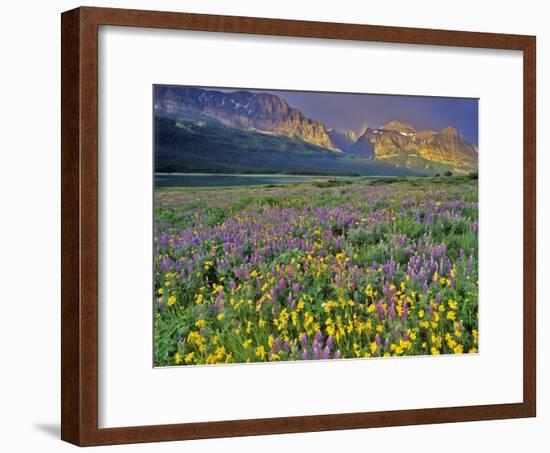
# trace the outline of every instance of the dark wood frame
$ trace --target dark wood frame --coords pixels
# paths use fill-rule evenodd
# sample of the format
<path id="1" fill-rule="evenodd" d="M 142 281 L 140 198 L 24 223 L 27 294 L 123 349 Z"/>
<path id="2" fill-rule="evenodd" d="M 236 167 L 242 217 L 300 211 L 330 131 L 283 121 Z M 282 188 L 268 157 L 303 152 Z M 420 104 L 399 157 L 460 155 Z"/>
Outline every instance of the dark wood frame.
<path id="1" fill-rule="evenodd" d="M 536 210 L 535 113 L 536 39 L 531 36 L 300 21 L 100 8 L 81 7 L 62 14 L 61 28 L 62 32 L 62 206 L 61 395 L 61 438 L 80 446 L 300 432 L 530 417 L 536 416 Z M 107 25 L 349 40 L 516 50 L 523 51 L 524 140 L 523 144 L 524 168 L 523 191 L 524 210 L 523 379 L 523 403 L 325 415 L 114 428 L 98 429 L 98 25 Z"/>

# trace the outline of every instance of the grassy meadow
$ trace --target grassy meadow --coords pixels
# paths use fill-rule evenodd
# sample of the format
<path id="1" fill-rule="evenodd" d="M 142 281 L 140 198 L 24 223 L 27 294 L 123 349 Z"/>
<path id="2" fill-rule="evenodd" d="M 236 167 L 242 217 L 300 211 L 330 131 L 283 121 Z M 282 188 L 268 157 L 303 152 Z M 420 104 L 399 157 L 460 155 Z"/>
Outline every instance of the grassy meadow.
<path id="1" fill-rule="evenodd" d="M 197 187 L 169 187 L 169 183 L 159 184 L 155 191 L 154 238 L 154 366 L 383 357 L 474 353 L 478 352 L 478 204 L 477 179 L 473 176 L 421 178 L 361 178 L 341 180 L 266 181 L 223 186 L 185 179 Z"/>

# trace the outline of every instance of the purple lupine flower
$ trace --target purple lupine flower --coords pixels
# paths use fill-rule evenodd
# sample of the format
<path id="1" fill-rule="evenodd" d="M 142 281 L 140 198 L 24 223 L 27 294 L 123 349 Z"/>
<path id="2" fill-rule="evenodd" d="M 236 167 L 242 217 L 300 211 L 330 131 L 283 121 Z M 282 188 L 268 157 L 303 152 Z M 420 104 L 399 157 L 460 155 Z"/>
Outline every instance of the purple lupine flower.
<path id="1" fill-rule="evenodd" d="M 170 257 L 166 256 L 164 256 L 160 261 L 159 263 L 161 271 L 164 273 L 168 272 L 170 270 L 174 263 L 172 259 Z"/>
<path id="2" fill-rule="evenodd" d="M 282 347 L 283 351 L 287 352 L 290 351 L 291 347 L 290 342 L 287 340 L 285 340 Z"/>
<path id="3" fill-rule="evenodd" d="M 318 330 L 315 335 L 315 341 L 320 344 L 323 340 L 323 335 L 321 331 L 319 330 Z"/>
<path id="4" fill-rule="evenodd" d="M 473 263 L 473 259 L 472 255 L 470 255 L 467 262 L 466 272 L 467 274 L 471 274 L 472 273 Z"/>
<path id="5" fill-rule="evenodd" d="M 316 346 L 315 345 L 312 349 L 312 358 L 316 360 L 320 358 L 320 352 L 318 347 Z"/>
<path id="6" fill-rule="evenodd" d="M 308 353 L 307 349 L 304 349 L 302 353 L 302 360 L 308 360 Z"/>
<path id="7" fill-rule="evenodd" d="M 274 345 L 272 349 L 275 354 L 279 352 L 280 348 L 280 341 L 277 337 L 274 341 Z"/>
<path id="8" fill-rule="evenodd" d="M 295 306 L 296 305 L 291 293 L 290 292 L 287 298 L 287 301 L 288 305 L 291 310 L 294 310 Z"/>
<path id="9" fill-rule="evenodd" d="M 308 338 L 306 333 L 303 333 L 301 339 L 301 344 L 304 349 L 307 348 L 308 344 Z"/>
<path id="10" fill-rule="evenodd" d="M 380 320 L 384 320 L 385 319 L 385 315 L 383 307 L 383 302 L 381 301 L 380 300 L 377 304 L 376 309 Z"/>
<path id="11" fill-rule="evenodd" d="M 163 233 L 158 239 L 158 243 L 160 248 L 164 248 L 168 246 L 169 245 L 170 235 L 169 233 Z"/>
<path id="12" fill-rule="evenodd" d="M 335 352 L 333 356 L 333 359 L 339 359 L 341 357 L 341 353 L 340 350 L 339 350 L 335 351 Z"/>
<path id="13" fill-rule="evenodd" d="M 401 320 L 405 320 L 408 314 L 408 304 L 405 302 L 403 305 Z"/>
<path id="14" fill-rule="evenodd" d="M 334 344 L 334 340 L 333 336 L 329 336 L 326 341 L 326 348 L 330 351 L 332 347 Z"/>
<path id="15" fill-rule="evenodd" d="M 393 297 L 390 300 L 390 306 L 388 312 L 388 316 L 390 320 L 394 320 L 396 316 L 395 302 Z"/>
<path id="16" fill-rule="evenodd" d="M 322 359 L 324 359 L 325 360 L 330 358 L 330 349 L 327 347 L 325 347 L 322 352 Z"/>

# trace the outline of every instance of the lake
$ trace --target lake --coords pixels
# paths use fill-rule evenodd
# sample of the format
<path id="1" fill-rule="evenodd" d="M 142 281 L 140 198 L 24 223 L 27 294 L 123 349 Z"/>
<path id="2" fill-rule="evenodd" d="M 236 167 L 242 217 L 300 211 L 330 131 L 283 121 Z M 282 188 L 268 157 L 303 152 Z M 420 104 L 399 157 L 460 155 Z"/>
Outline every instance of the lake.
<path id="1" fill-rule="evenodd" d="M 258 185 L 266 185 L 273 184 L 277 185 L 286 184 L 310 182 L 319 182 L 331 180 L 336 180 L 347 181 L 357 179 L 357 177 L 341 176 L 320 176 L 298 175 L 280 175 L 276 174 L 272 175 L 214 174 L 202 174 L 194 173 L 190 174 L 178 173 L 155 173 L 155 188 L 176 187 L 212 187 L 235 186 Z"/>

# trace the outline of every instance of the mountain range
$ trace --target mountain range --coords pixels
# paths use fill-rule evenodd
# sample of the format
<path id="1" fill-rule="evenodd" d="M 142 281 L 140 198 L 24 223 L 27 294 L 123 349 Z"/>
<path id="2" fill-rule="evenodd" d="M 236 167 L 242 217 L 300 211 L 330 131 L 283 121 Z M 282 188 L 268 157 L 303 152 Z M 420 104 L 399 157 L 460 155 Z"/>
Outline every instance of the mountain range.
<path id="1" fill-rule="evenodd" d="M 394 120 L 378 128 L 369 127 L 365 124 L 358 133 L 350 129 L 341 131 L 328 128 L 320 121 L 309 118 L 299 109 L 291 106 L 283 99 L 273 94 L 243 90 L 228 92 L 187 87 L 156 86 L 154 106 L 155 118 L 156 171 L 246 172 L 277 172 L 330 174 L 423 175 L 452 171 L 458 173 L 477 171 L 478 152 L 477 147 L 468 142 L 458 130 L 450 126 L 438 131 L 430 130 L 417 130 L 409 124 Z"/>

